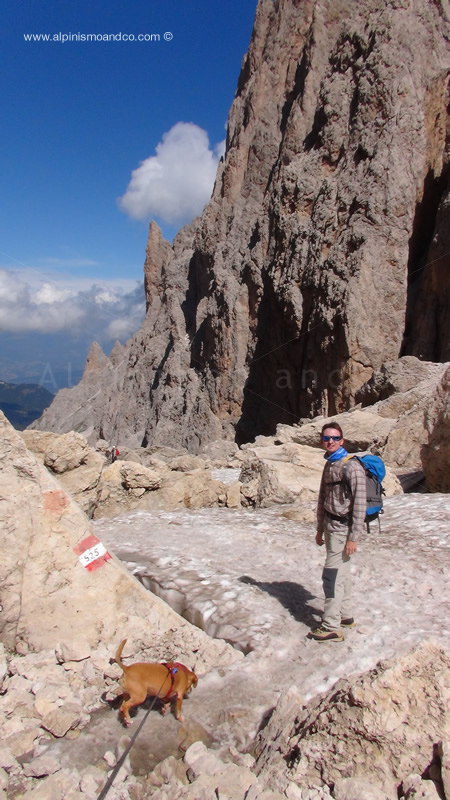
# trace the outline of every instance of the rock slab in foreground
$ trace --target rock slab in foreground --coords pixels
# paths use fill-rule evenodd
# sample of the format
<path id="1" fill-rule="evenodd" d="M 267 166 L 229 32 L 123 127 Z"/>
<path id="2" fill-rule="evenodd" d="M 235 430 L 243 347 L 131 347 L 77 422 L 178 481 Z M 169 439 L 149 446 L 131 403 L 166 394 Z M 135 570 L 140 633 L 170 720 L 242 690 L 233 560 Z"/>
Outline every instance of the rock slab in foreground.
<path id="1" fill-rule="evenodd" d="M 22 438 L 0 412 L 0 521 L 2 558 L 0 562 L 0 600 L 3 610 L 0 620 L 0 637 L 9 649 L 17 648 L 22 652 L 69 646 L 72 652 L 79 650 L 83 657 L 100 642 L 118 644 L 122 638 L 144 642 L 151 635 L 159 634 L 162 639 L 174 630 L 184 642 L 186 655 L 196 650 L 195 662 L 205 670 L 213 664 L 230 663 L 238 656 L 230 646 L 210 638 L 177 615 L 163 602 L 144 589 L 128 572 L 114 554 L 101 556 L 101 545 L 95 542 L 89 521 L 73 500 L 63 491 L 58 483 L 27 449 Z M 100 555 L 92 564 L 89 570 L 79 561 L 79 555 L 85 559 L 90 546 L 92 556 Z"/>
<path id="2" fill-rule="evenodd" d="M 307 706 L 295 705 L 289 692 L 282 696 L 268 725 L 259 737 L 257 771 L 260 777 L 265 776 L 269 786 L 280 785 L 281 774 L 301 785 L 304 781 L 343 786 L 348 779 L 378 788 L 378 798 L 398 798 L 397 789 L 412 774 L 423 775 L 434 761 L 439 743 L 447 741 L 449 732 L 447 710 L 450 687 L 450 653 L 433 642 L 425 642 L 414 651 L 396 660 L 382 662 L 368 673 L 339 681 L 327 695 L 313 699 Z M 280 760 L 287 765 L 280 770 Z"/>

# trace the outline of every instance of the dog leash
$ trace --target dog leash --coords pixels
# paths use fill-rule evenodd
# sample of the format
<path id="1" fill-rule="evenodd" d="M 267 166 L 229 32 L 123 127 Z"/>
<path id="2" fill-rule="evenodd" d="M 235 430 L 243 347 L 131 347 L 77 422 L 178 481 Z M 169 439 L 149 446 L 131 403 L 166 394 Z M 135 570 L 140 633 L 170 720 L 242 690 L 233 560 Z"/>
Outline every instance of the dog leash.
<path id="1" fill-rule="evenodd" d="M 154 699 L 135 732 L 125 750 L 113 769 L 101 792 L 97 795 L 97 800 L 104 800 L 126 758 L 132 747 L 149 714 L 152 710 L 159 695 L 155 695 Z M 164 678 L 159 691 L 161 690 L 166 678 Z"/>

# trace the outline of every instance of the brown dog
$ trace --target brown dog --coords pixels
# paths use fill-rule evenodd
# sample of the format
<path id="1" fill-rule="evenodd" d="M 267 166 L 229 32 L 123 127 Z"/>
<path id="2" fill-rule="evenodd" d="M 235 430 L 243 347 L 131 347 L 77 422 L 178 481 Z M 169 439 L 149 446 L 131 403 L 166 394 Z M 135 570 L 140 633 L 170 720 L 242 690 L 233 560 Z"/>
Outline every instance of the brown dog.
<path id="1" fill-rule="evenodd" d="M 132 724 L 129 714 L 129 709 L 144 702 L 148 695 L 160 698 L 165 704 L 161 713 L 165 714 L 172 699 L 176 697 L 176 719 L 180 722 L 184 721 L 181 711 L 183 699 L 186 693 L 199 682 L 195 674 L 182 664 L 176 662 L 164 663 L 137 663 L 126 666 L 121 662 L 121 655 L 127 639 L 121 642 L 116 654 L 115 659 L 124 673 L 120 680 L 120 684 L 124 692 L 130 699 L 123 701 L 120 709 L 124 722 L 128 726 Z"/>

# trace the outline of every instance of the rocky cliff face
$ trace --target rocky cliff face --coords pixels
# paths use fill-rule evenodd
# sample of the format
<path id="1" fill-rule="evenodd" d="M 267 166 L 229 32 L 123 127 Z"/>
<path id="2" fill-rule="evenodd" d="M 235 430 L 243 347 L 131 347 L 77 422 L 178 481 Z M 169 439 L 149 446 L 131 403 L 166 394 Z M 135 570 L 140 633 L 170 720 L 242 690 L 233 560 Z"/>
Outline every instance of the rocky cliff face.
<path id="1" fill-rule="evenodd" d="M 444 3 L 429 0 L 363 1 L 259 0 L 250 48 L 244 60 L 229 120 L 226 156 L 219 166 L 212 198 L 201 217 L 177 235 L 173 247 L 163 240 L 157 226 L 151 223 L 145 266 L 147 316 L 142 328 L 129 343 L 121 367 L 108 364 L 97 370 L 98 395 L 85 397 L 77 424 L 111 439 L 133 439 L 138 443 L 179 443 L 193 450 L 224 434 L 242 441 L 273 432 L 276 424 L 320 413 L 332 414 L 352 406 L 355 393 L 383 363 L 411 353 L 432 360 L 449 360 L 448 261 L 449 184 L 447 110 L 449 20 Z M 68 408 L 81 404 L 79 386 L 62 402 L 58 397 L 37 426 L 60 430 Z"/>

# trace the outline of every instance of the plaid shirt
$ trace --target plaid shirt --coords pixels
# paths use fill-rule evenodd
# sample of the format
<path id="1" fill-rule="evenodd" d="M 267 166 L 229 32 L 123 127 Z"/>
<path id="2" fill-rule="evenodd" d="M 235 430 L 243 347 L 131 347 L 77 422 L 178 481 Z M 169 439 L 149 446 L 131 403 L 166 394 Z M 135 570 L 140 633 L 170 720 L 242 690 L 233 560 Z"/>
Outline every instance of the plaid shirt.
<path id="1" fill-rule="evenodd" d="M 360 463 L 355 459 L 341 460 L 333 462 L 327 461 L 323 471 L 319 494 L 317 513 L 317 530 L 323 534 L 326 518 L 326 512 L 339 516 L 349 516 L 349 532 L 348 539 L 357 542 L 364 531 L 364 523 L 367 509 L 366 490 L 366 478 L 364 470 Z M 342 474 L 345 462 L 346 466 L 346 474 L 348 481 L 342 483 Z"/>

